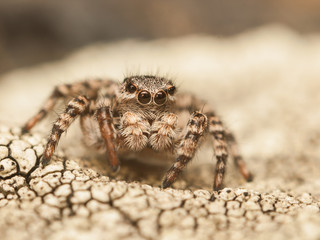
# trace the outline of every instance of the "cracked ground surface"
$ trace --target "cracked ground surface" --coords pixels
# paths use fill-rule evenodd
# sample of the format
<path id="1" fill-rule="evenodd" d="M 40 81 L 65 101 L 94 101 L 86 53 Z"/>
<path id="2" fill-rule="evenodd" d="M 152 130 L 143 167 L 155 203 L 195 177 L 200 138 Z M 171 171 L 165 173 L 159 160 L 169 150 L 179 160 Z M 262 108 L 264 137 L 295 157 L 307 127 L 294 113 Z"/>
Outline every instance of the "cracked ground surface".
<path id="1" fill-rule="evenodd" d="M 267 238 L 274 235 L 275 231 L 281 236 L 297 239 L 309 234 L 319 236 L 320 214 L 319 215 L 320 199 L 308 193 L 304 193 L 295 195 L 278 190 L 271 193 L 262 193 L 242 188 L 226 188 L 212 195 L 209 191 L 201 189 L 195 190 L 161 189 L 155 186 L 135 182 L 119 181 L 102 175 L 91 169 L 79 166 L 76 161 L 68 159 L 64 156 L 56 156 L 51 164 L 42 169 L 35 167 L 39 163 L 45 141 L 38 135 L 21 135 L 18 129 L 12 129 L 0 127 L 0 224 L 1 239 L 70 239 L 74 237 L 85 239 L 205 239 L 220 238 L 241 239 L 256 238 L 262 235 L 261 239 Z"/>
<path id="2" fill-rule="evenodd" d="M 14 71 L 0 77 L 0 240 L 19 239 L 219 239 L 301 239 L 319 240 L 320 236 L 320 125 L 320 91 L 320 35 L 301 36 L 283 27 L 270 26 L 227 39 L 198 36 L 177 39 L 146 42 L 130 41 L 94 45 L 80 50 L 67 58 L 60 61 Z M 82 145 L 78 122 L 74 124 L 61 141 L 59 147 L 50 164 L 44 168 L 38 167 L 50 126 L 50 122 L 56 117 L 54 113 L 29 134 L 21 135 L 19 127 L 38 109 L 54 85 L 91 76 L 110 76 L 120 80 L 128 66 L 138 64 L 142 66 L 139 72 L 150 72 L 153 63 L 166 71 L 174 68 L 180 89 L 200 94 L 212 104 L 238 138 L 243 156 L 255 177 L 253 182 L 245 183 L 230 162 L 228 166 L 224 190 L 212 193 L 213 168 L 213 154 L 209 146 L 202 147 L 191 165 L 171 188 L 163 190 L 158 187 L 168 166 L 134 159 L 122 162 L 121 169 L 117 175 L 113 175 L 107 170 L 105 157 L 89 150 Z"/>

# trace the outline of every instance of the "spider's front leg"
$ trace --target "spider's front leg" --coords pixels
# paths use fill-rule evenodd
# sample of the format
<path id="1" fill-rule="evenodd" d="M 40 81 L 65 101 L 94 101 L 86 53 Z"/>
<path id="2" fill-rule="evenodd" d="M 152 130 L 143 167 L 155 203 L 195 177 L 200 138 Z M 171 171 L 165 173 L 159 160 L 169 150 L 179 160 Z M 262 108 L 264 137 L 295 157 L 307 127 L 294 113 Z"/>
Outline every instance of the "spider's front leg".
<path id="1" fill-rule="evenodd" d="M 85 111 L 88 106 L 89 102 L 89 100 L 84 96 L 80 96 L 73 99 L 68 103 L 67 107 L 64 112 L 59 117 L 55 122 L 54 124 L 46 146 L 44 152 L 41 162 L 43 166 L 46 166 L 49 162 L 55 150 L 57 144 L 60 139 L 62 133 L 66 131 L 71 124 L 76 118 L 78 116 Z"/>
<path id="2" fill-rule="evenodd" d="M 186 133 L 183 138 L 177 150 L 178 156 L 175 163 L 171 167 L 166 174 L 162 183 L 162 187 L 165 188 L 171 186 L 176 179 L 179 174 L 181 173 L 184 168 L 194 156 L 195 153 L 199 146 L 200 142 L 204 135 L 207 128 L 208 123 L 207 118 L 205 114 L 198 112 L 192 113 L 192 115 L 187 125 L 186 129 Z"/>

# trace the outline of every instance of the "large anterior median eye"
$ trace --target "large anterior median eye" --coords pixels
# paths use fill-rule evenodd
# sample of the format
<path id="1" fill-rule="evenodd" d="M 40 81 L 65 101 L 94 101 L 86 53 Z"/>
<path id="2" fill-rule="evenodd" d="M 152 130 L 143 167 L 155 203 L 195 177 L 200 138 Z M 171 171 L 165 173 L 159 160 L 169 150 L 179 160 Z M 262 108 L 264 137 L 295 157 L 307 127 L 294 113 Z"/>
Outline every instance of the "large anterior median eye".
<path id="1" fill-rule="evenodd" d="M 130 83 L 128 83 L 126 87 L 127 91 L 130 93 L 134 93 L 137 89 L 137 88 L 134 84 Z"/>
<path id="2" fill-rule="evenodd" d="M 147 91 L 144 90 L 140 92 L 138 96 L 138 101 L 142 104 L 149 104 L 151 101 L 151 94 Z"/>
<path id="3" fill-rule="evenodd" d="M 160 91 L 156 93 L 154 100 L 157 105 L 163 105 L 166 101 L 167 97 L 166 93 L 162 90 L 160 90 Z"/>

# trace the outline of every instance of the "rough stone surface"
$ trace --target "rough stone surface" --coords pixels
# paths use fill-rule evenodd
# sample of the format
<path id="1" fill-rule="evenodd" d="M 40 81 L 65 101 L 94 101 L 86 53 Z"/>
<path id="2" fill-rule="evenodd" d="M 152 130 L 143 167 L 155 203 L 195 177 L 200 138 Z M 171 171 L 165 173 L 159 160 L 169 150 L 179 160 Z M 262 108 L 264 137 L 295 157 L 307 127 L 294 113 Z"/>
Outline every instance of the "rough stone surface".
<path id="1" fill-rule="evenodd" d="M 11 131 L 8 135 L 15 140 L 3 146 L 3 152 L 11 153 L 0 160 L 1 167 L 0 176 L 0 231 L 3 239 L 68 239 L 81 236 L 81 239 L 209 239 L 217 238 L 240 239 L 265 239 L 279 235 L 278 238 L 285 236 L 292 239 L 317 239 L 320 235 L 320 198 L 309 193 L 296 194 L 277 190 L 270 192 L 259 192 L 242 188 L 226 188 L 218 192 L 212 192 L 201 189 L 192 190 L 170 189 L 163 190 L 156 186 L 152 186 L 156 181 L 150 182 L 149 185 L 129 181 L 119 181 L 100 174 L 95 171 L 79 166 L 77 162 L 69 159 L 64 156 L 55 156 L 51 164 L 43 168 L 35 166 L 39 163 L 42 152 L 39 156 L 34 146 L 28 144 L 35 136 L 31 135 L 25 136 L 15 134 Z M 22 167 L 29 158 L 25 151 L 32 151 L 37 158 L 26 172 Z M 185 183 L 190 189 L 194 188 L 184 179 Z M 19 156 L 19 162 L 13 156 Z M 42 140 L 40 144 L 46 142 Z"/>
<path id="2" fill-rule="evenodd" d="M 207 37 L 198 37 L 150 42 L 126 42 L 94 46 L 84 49 L 64 60 L 58 62 L 15 71 L 0 78 L 1 114 L 0 135 L 0 240 L 19 239 L 234 239 L 304 239 L 316 240 L 320 238 L 320 150 L 320 110 L 320 80 L 320 36 L 300 36 L 284 28 L 267 27 L 226 40 Z M 149 64 L 156 57 L 158 61 L 156 67 L 170 66 L 179 76 L 181 89 L 193 91 L 201 95 L 214 105 L 238 138 L 245 159 L 255 176 L 254 182 L 245 183 L 233 166 L 229 163 L 224 189 L 216 193 L 211 190 L 213 175 L 212 152 L 205 145 L 190 166 L 172 188 L 164 190 L 158 188 L 167 166 L 132 160 L 122 162 L 120 173 L 116 175 L 110 173 L 103 155 L 88 151 L 79 140 L 81 135 L 76 122 L 62 141 L 50 165 L 44 168 L 37 167 L 44 149 L 45 140 L 51 125 L 45 120 L 31 134 L 21 135 L 19 126 L 34 113 L 55 84 L 88 76 L 113 76 L 120 79 L 127 64 L 134 62 L 144 67 L 140 71 L 153 69 Z"/>

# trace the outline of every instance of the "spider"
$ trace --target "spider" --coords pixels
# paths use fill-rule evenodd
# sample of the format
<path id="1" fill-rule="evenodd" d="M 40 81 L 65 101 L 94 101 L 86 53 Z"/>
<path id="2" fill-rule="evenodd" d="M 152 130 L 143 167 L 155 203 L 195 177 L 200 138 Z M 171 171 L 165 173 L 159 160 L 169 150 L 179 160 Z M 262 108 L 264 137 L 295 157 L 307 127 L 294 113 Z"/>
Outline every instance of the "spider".
<path id="1" fill-rule="evenodd" d="M 251 180 L 251 175 L 239 153 L 235 139 L 232 133 L 226 130 L 218 116 L 201 100 L 190 94 L 178 93 L 173 81 L 164 77 L 148 75 L 138 75 L 125 78 L 121 84 L 111 80 L 93 79 L 71 84 L 65 84 L 57 86 L 38 113 L 25 124 L 22 131 L 28 132 L 51 111 L 59 100 L 64 99 L 70 100 L 63 112 L 54 123 L 40 163 L 45 166 L 49 163 L 61 136 L 74 121 L 79 116 L 85 143 L 98 149 L 104 149 L 107 153 L 109 162 L 112 170 L 117 171 L 120 165 L 118 154 L 122 152 L 140 152 L 147 148 L 157 152 L 169 154 L 175 161 L 165 175 L 162 182 L 162 187 L 166 188 L 172 185 L 181 172 L 192 159 L 206 136 L 211 135 L 213 147 L 217 161 L 213 186 L 214 190 L 222 189 L 223 181 L 229 149 L 236 165 L 243 176 L 247 181 Z"/>

